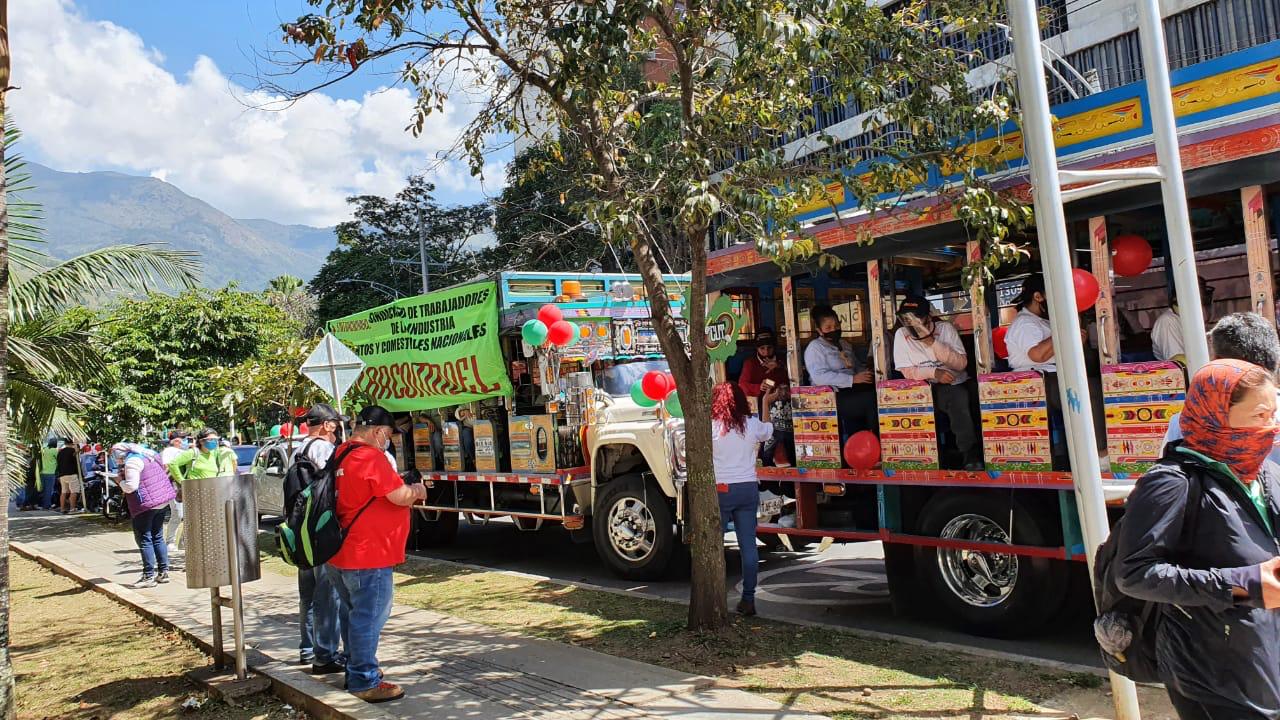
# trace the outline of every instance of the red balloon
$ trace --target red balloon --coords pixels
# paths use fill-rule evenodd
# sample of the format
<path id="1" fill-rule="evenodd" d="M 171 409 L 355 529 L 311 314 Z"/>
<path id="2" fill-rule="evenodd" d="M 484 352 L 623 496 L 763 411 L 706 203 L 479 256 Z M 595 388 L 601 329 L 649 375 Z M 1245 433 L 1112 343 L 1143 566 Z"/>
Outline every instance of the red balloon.
<path id="1" fill-rule="evenodd" d="M 1097 300 L 1100 290 L 1098 281 L 1091 272 L 1078 268 L 1072 270 L 1077 311 L 1082 313 L 1093 307 Z"/>
<path id="2" fill-rule="evenodd" d="M 572 324 L 564 320 L 558 320 L 549 325 L 548 330 L 548 340 L 555 345 L 560 347 L 567 346 L 573 339 L 575 333 L 575 329 Z"/>
<path id="3" fill-rule="evenodd" d="M 293 435 L 294 425 L 290 422 L 286 422 L 281 425 L 281 430 L 280 435 L 283 437 L 289 437 Z"/>
<path id="4" fill-rule="evenodd" d="M 843 449 L 843 456 L 846 463 L 851 467 L 857 470 L 867 470 L 872 468 L 880 461 L 881 449 L 879 440 L 873 432 L 865 430 L 854 433 L 846 442 Z"/>
<path id="5" fill-rule="evenodd" d="M 300 435 L 305 435 L 309 434 L 310 429 L 308 423 L 303 423 L 298 427 L 298 431 Z"/>
<path id="6" fill-rule="evenodd" d="M 536 318 L 549 327 L 562 320 L 563 316 L 561 309 L 557 306 L 553 304 L 546 304 L 541 307 Z"/>
<path id="7" fill-rule="evenodd" d="M 1117 275 L 1129 277 L 1139 275 L 1150 266 L 1153 256 L 1152 248 L 1148 241 L 1137 235 L 1128 234 L 1116 237 L 1111 243 L 1113 268 Z"/>
<path id="8" fill-rule="evenodd" d="M 1006 338 L 1008 326 L 999 326 L 992 333 L 993 348 L 996 356 L 1002 359 L 1007 359 L 1008 355 L 1008 350 L 1006 342 Z"/>
<path id="9" fill-rule="evenodd" d="M 659 371 L 649 371 L 642 377 L 641 386 L 644 395 L 650 399 L 656 401 L 660 401 L 666 398 L 672 389 L 666 375 Z"/>

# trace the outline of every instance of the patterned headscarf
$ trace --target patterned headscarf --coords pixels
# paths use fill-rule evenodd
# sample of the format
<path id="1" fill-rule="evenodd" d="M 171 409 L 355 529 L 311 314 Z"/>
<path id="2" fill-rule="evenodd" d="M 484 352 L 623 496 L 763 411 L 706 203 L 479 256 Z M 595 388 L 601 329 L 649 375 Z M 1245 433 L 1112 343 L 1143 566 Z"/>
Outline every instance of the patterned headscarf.
<path id="1" fill-rule="evenodd" d="M 139 454 L 145 459 L 149 459 L 158 457 L 158 453 L 140 444 L 127 442 L 115 443 L 111 448 L 111 454 L 118 458 L 122 458 L 129 454 Z"/>
<path id="2" fill-rule="evenodd" d="M 1222 359 L 1209 362 L 1194 374 L 1186 398 L 1181 423 L 1185 446 L 1227 465 L 1245 483 L 1253 480 L 1272 449 L 1278 428 L 1274 424 L 1253 428 L 1231 428 L 1228 419 L 1232 394 L 1247 371 L 1262 368 L 1241 360 Z"/>

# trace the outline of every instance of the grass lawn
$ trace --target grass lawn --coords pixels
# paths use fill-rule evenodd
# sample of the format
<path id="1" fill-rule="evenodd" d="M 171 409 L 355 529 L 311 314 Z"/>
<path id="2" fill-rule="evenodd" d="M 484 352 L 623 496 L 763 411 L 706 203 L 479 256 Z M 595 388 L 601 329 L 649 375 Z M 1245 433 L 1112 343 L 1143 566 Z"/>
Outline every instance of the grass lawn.
<path id="1" fill-rule="evenodd" d="M 558 584 L 416 558 L 397 572 L 395 601 L 515 633 L 549 639 L 678 670 L 711 676 L 779 702 L 841 718 L 961 718 L 972 720 L 1039 713 L 1051 717 L 1069 717 L 1069 713 L 1040 710 L 1039 703 L 1072 690 L 1102 694 L 1100 677 L 1048 671 L 1042 668 L 887 641 L 872 640 L 825 628 L 810 628 L 762 619 L 738 619 L 722 633 L 698 634 L 684 630 L 686 608 L 671 603 Z M 291 574 L 294 569 L 269 552 L 274 547 L 263 535 L 264 570 Z"/>
<path id="2" fill-rule="evenodd" d="M 85 720 L 148 720 L 185 716 L 205 720 L 298 720 L 309 717 L 303 712 L 291 710 L 270 694 L 246 698 L 237 707 L 208 698 L 202 688 L 184 676 L 185 672 L 206 666 L 210 659 L 178 635 L 156 627 L 126 607 L 11 552 L 10 557 L 12 659 L 17 680 L 17 714 L 19 719 L 51 718 Z M 192 698 L 203 703 L 199 709 L 183 710 L 182 704 Z"/>

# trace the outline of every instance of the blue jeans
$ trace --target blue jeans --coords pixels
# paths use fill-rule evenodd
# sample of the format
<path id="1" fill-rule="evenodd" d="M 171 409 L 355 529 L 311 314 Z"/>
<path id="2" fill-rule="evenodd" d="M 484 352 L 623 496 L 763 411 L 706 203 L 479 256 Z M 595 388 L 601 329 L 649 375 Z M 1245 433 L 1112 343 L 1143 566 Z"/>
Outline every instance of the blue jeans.
<path id="1" fill-rule="evenodd" d="M 741 596 L 743 601 L 754 602 L 757 581 L 759 557 L 756 537 L 759 494 L 758 484 L 754 482 L 729 483 L 727 492 L 718 493 L 718 497 L 723 530 L 727 530 L 729 523 L 733 523 L 741 558 L 743 585 Z"/>
<path id="2" fill-rule="evenodd" d="M 43 473 L 40 477 L 40 484 L 39 507 L 47 510 L 52 508 L 56 479 L 54 475 L 45 475 Z"/>
<path id="3" fill-rule="evenodd" d="M 299 648 L 302 661 L 322 665 L 346 660 L 339 653 L 339 640 L 345 649 L 346 611 L 340 603 L 337 591 L 324 566 L 298 570 L 298 582 L 301 635 Z"/>
<path id="4" fill-rule="evenodd" d="M 157 572 L 166 573 L 169 567 L 167 547 L 163 535 L 166 506 L 145 511 L 131 518 L 136 542 L 142 554 L 144 576 L 152 576 Z"/>
<path id="5" fill-rule="evenodd" d="M 350 692 L 359 692 L 377 687 L 380 682 L 379 664 L 376 657 L 380 634 L 391 612 L 393 591 L 392 568 L 344 570 L 326 564 L 325 568 L 337 591 L 342 609 L 346 614 L 346 648 L 349 658 L 346 667 L 347 686 Z"/>

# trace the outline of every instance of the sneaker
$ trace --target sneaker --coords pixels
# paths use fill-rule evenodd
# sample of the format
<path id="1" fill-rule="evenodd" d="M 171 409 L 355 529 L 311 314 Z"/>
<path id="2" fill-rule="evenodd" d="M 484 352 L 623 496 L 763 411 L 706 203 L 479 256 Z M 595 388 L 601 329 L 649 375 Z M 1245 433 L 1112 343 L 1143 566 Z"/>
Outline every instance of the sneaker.
<path id="1" fill-rule="evenodd" d="M 740 600 L 736 607 L 736 611 L 743 616 L 754 616 L 757 614 L 754 601 Z"/>
<path id="2" fill-rule="evenodd" d="M 170 580 L 168 572 L 160 572 L 156 577 L 156 582 L 160 584 L 168 583 Z"/>
<path id="3" fill-rule="evenodd" d="M 312 664 L 310 673 L 314 675 L 321 675 L 341 673 L 346 671 L 346 665 L 336 662 L 330 662 L 322 665 Z"/>
<path id="4" fill-rule="evenodd" d="M 354 692 L 350 693 L 356 697 L 369 703 L 381 703 L 396 700 L 404 696 L 404 690 L 399 686 L 395 684 L 386 682 L 380 682 L 378 686 L 367 690 Z"/>
<path id="5" fill-rule="evenodd" d="M 153 575 L 142 575 L 140 579 L 133 584 L 133 588 L 151 588 L 156 587 L 157 583 L 156 577 Z"/>

